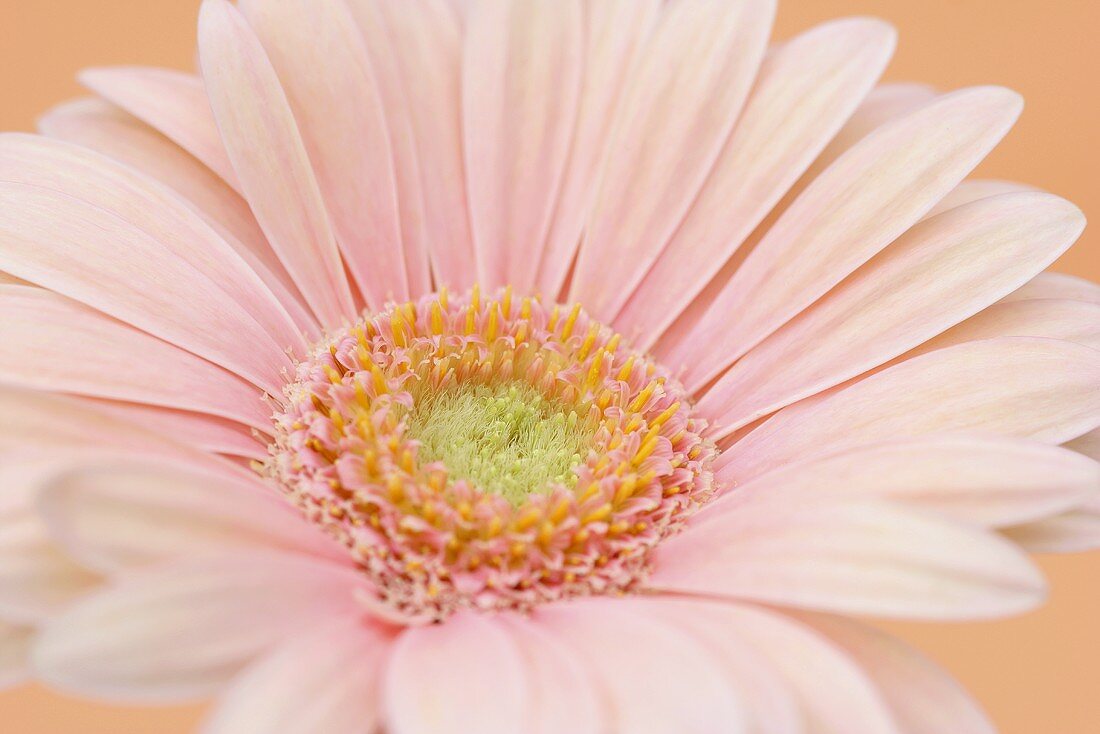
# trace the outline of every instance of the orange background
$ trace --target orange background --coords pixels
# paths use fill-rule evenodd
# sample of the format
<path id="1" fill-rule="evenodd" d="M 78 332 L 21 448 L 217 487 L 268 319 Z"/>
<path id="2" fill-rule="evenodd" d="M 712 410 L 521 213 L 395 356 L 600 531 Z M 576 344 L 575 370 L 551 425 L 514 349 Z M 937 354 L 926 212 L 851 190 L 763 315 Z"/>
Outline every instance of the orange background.
<path id="1" fill-rule="evenodd" d="M 843 15 L 870 14 L 892 21 L 901 31 L 900 47 L 887 77 L 892 80 L 921 80 L 946 88 L 997 82 L 1022 91 L 1029 105 L 1019 126 L 982 167 L 981 175 L 1026 181 L 1072 199 L 1098 222 L 1055 268 L 1100 280 L 1100 104 L 1096 78 L 1100 63 L 1100 2 L 1089 0 L 782 0 L 777 34 L 784 38 L 817 22 Z M 1005 734 L 1096 734 L 1100 729 L 1100 554 L 1041 559 L 1053 585 L 1050 602 L 1043 610 L 1018 619 L 994 623 L 943 626 L 891 625 L 953 671 L 988 708 Z M 90 65 L 139 64 L 191 67 L 198 0 L 0 0 L 0 130 L 29 130 L 46 107 L 81 93 L 72 78 L 79 68 Z M 202 712 L 196 708 L 153 709 L 113 708 L 63 698 L 29 686 L 0 696 L 0 727 L 15 734 L 154 732 L 165 734 L 191 731 Z"/>

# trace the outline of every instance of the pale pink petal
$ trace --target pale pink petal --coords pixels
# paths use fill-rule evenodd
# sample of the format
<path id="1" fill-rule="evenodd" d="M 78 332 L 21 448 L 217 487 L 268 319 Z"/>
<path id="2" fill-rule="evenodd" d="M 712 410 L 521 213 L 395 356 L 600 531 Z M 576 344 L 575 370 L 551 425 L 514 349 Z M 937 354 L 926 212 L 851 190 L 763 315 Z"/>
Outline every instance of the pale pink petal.
<path id="1" fill-rule="evenodd" d="M 238 467 L 224 460 L 169 439 L 166 435 L 107 412 L 104 407 L 72 398 L 0 385 L 0 414 L 5 417 L 0 423 L 0 455 L 14 454 L 24 458 L 62 458 L 70 456 L 99 459 L 114 457 L 140 457 L 208 471 L 215 475 L 237 477 L 249 470 Z"/>
<path id="2" fill-rule="evenodd" d="M 659 546 L 654 557 L 654 572 L 647 583 L 655 590 L 759 601 L 779 605 L 871 616 L 937 620 L 997 617 L 1029 610 L 1043 601 L 1045 590 L 1042 575 L 1014 545 L 983 529 L 950 522 L 933 515 L 898 509 L 883 502 L 804 498 L 800 504 L 754 492 L 716 516 L 712 516 Z"/>
<path id="3" fill-rule="evenodd" d="M 459 612 L 441 624 L 407 629 L 394 643 L 384 682 L 383 697 L 388 734 L 436 734 L 443 732 L 490 734 L 515 734 L 522 731 L 530 684 L 519 649 L 501 620 L 471 612 Z"/>
<path id="4" fill-rule="evenodd" d="M 714 166 L 743 106 L 765 52 L 775 10 L 774 0 L 680 0 L 664 5 L 663 17 L 642 50 L 637 64 L 628 77 L 612 131 L 600 183 L 577 262 L 569 298 L 581 302 L 594 317 L 608 319 L 615 315 L 666 245 Z M 615 287 L 607 287 L 610 276 Z"/>
<path id="5" fill-rule="evenodd" d="M 838 617 L 816 614 L 798 614 L 796 618 L 823 635 L 840 648 L 864 670 L 882 693 L 905 734 L 996 734 L 994 726 L 978 705 L 953 678 L 936 664 L 906 644 L 874 628 Z"/>
<path id="6" fill-rule="evenodd" d="M 325 326 L 337 326 L 355 315 L 354 304 L 327 212 L 302 139 L 279 80 L 258 39 L 236 9 L 225 0 L 205 0 L 200 16 L 200 58 L 210 102 L 227 150 L 241 182 L 242 189 L 274 250 L 308 303 Z"/>
<path id="7" fill-rule="evenodd" d="M 352 15 L 343 0 L 247 0 L 238 3 L 266 50 L 282 84 L 314 170 L 337 239 L 351 273 L 371 308 L 379 309 L 389 300 L 406 301 L 408 296 L 392 154 L 382 99 L 376 84 L 370 58 Z"/>
<path id="8" fill-rule="evenodd" d="M 18 285 L 32 287 L 38 287 L 26 281 L 4 272 L 0 272 L 0 285 Z"/>
<path id="9" fill-rule="evenodd" d="M 97 575 L 75 563 L 53 540 L 36 509 L 35 504 L 40 488 L 66 467 L 66 461 L 56 458 L 31 460 L 19 458 L 19 454 L 0 454 L 0 582 L 0 619 L 23 624 L 38 623 L 93 588 L 99 580 Z"/>
<path id="10" fill-rule="evenodd" d="M 1032 553 L 1076 553 L 1100 548 L 1100 488 L 1096 488 L 1094 496 L 1074 509 L 1056 516 L 1006 529 L 1003 533 L 1010 539 Z"/>
<path id="11" fill-rule="evenodd" d="M 984 87 L 946 95 L 908 115 L 880 127 L 841 156 L 803 192 L 752 251 L 675 355 L 673 367 L 684 366 L 687 387 L 698 389 L 759 342 L 820 297 L 907 230 L 982 160 L 1013 124 L 1021 109 L 1020 96 L 1003 88 Z"/>
<path id="12" fill-rule="evenodd" d="M 720 613 L 710 601 L 668 601 L 662 597 L 648 603 L 656 613 L 666 617 L 675 625 L 687 631 L 714 653 L 732 679 L 746 710 L 747 734 L 801 734 L 805 731 L 802 707 L 794 689 L 783 676 L 780 668 L 741 634 L 736 625 Z"/>
<path id="13" fill-rule="evenodd" d="M 234 480 L 141 463 L 104 463 L 56 475 L 41 490 L 37 505 L 54 538 L 83 565 L 108 573 L 216 552 L 228 555 L 240 550 L 265 549 L 293 551 L 344 563 L 349 554 L 320 531 L 259 478 Z"/>
<path id="14" fill-rule="evenodd" d="M 280 300 L 303 330 L 316 331 L 317 323 L 300 302 L 300 296 L 263 234 L 246 202 L 218 176 L 177 145 L 147 125 L 108 102 L 93 98 L 72 102 L 53 109 L 39 121 L 39 129 L 47 136 L 87 147 L 135 169 L 172 189 L 192 206 L 219 235 L 234 248 Z"/>
<path id="15" fill-rule="evenodd" d="M 35 674 L 49 684 L 68 692 L 105 699 L 162 703 L 202 698 L 215 692 L 252 660 L 301 629 L 354 613 L 357 572 L 294 554 L 234 554 L 230 556 L 213 556 L 138 572 L 84 599 L 45 626 L 32 652 Z"/>
<path id="16" fill-rule="evenodd" d="M 918 356 L 863 379 L 785 408 L 726 450 L 718 459 L 720 479 L 727 484 L 741 483 L 768 470 L 812 455 L 880 441 L 885 437 L 900 439 L 938 433 L 967 431 L 1025 438 L 1059 444 L 1087 432 L 1100 425 L 1100 351 L 1059 340 L 1009 337 L 967 343 Z"/>
<path id="17" fill-rule="evenodd" d="M 390 642 L 389 636 L 359 619 L 349 619 L 321 626 L 310 624 L 293 638 L 245 670 L 222 696 L 203 730 L 207 734 L 362 734 L 374 732 L 379 720 L 379 684 Z"/>
<path id="18" fill-rule="evenodd" d="M 199 160 L 235 189 L 240 190 L 236 175 L 220 139 L 202 80 L 193 75 L 175 70 L 143 67 L 117 67 L 84 70 L 80 75 L 80 81 L 91 90 L 154 128 Z"/>
<path id="19" fill-rule="evenodd" d="M 4 315 L 0 325 L 0 379 L 9 385 L 136 402 L 207 413 L 243 423 L 260 430 L 270 430 L 271 408 L 263 402 L 261 392 L 248 382 L 192 354 L 55 293 L 30 286 L 0 285 L 0 310 Z"/>
<path id="20" fill-rule="evenodd" d="M 1008 301 L 1018 301 L 1042 299 L 1063 299 L 1076 300 L 1100 304 L 1100 285 L 1075 276 L 1052 272 L 1044 272 L 1003 300 Z"/>
<path id="21" fill-rule="evenodd" d="M 1063 299 L 1004 300 L 993 305 L 906 354 L 906 358 L 966 342 L 1008 336 L 1039 337 L 1070 341 L 1100 349 L 1100 303 Z"/>
<path id="22" fill-rule="evenodd" d="M 279 345 L 303 350 L 306 346 L 296 325 L 271 291 L 233 248 L 172 190 L 105 157 L 77 146 L 39 136 L 5 135 L 0 138 L 0 180 L 47 188 L 104 209 L 150 236 L 179 258 L 184 260 L 226 293 L 268 331 Z"/>
<path id="23" fill-rule="evenodd" d="M 585 33 L 584 64 L 575 133 L 556 211 L 550 223 L 550 231 L 538 257 L 536 291 L 555 297 L 560 293 L 575 257 L 598 184 L 600 165 L 604 159 L 615 111 L 622 96 L 625 79 L 653 28 L 661 6 L 661 0 L 602 0 L 585 3 Z"/>
<path id="24" fill-rule="evenodd" d="M 582 658 L 605 696 L 610 722 L 605 730 L 635 734 L 712 734 L 716 731 L 739 733 L 745 731 L 747 714 L 743 703 L 738 699 L 734 681 L 713 651 L 707 649 L 685 630 L 652 612 L 646 602 L 630 599 L 594 599 L 538 608 L 532 617 L 533 622 L 552 633 L 557 640 Z"/>
<path id="25" fill-rule="evenodd" d="M 5 689 L 14 687 L 26 682 L 30 675 L 28 658 L 34 635 L 34 628 L 0 620 L 0 693 Z"/>
<path id="26" fill-rule="evenodd" d="M 719 639 L 732 639 L 761 658 L 769 673 L 780 677 L 799 706 L 801 727 L 795 731 L 816 734 L 901 734 L 874 682 L 844 651 L 819 634 L 783 615 L 748 605 L 700 600 L 656 602 L 678 618 L 680 626 L 693 631 L 702 631 L 719 643 Z M 782 729 L 764 727 L 759 734 L 778 734 Z"/>
<path id="27" fill-rule="evenodd" d="M 731 432 L 800 399 L 811 396 L 880 365 L 966 319 L 1019 287 L 1054 261 L 1078 238 L 1084 228 L 1084 217 L 1075 206 L 1057 197 L 1040 193 L 1017 193 L 989 198 L 960 207 L 920 223 L 822 298 L 751 350 L 708 389 L 699 406 L 700 414 L 720 420 L 722 433 Z"/>
<path id="28" fill-rule="evenodd" d="M 1032 187 L 1010 181 L 975 179 L 964 181 L 949 193 L 927 213 L 926 218 L 932 217 L 960 206 L 987 198 L 1004 194 L 1025 192 L 1038 190 Z"/>
<path id="29" fill-rule="evenodd" d="M 640 333 L 636 346 L 647 349 L 665 331 L 719 270 L 831 138 L 880 75 L 894 48 L 894 29 L 876 20 L 852 19 L 824 24 L 771 51 L 765 60 L 744 111 L 706 183 L 684 221 L 615 320 L 617 328 L 627 334 Z"/>
<path id="30" fill-rule="evenodd" d="M 602 697 L 595 681 L 579 656 L 560 645 L 555 638 L 536 624 L 516 615 L 505 619 L 524 660 L 527 674 L 530 678 L 529 701 L 522 730 L 526 734 L 605 734 L 607 727 Z"/>
<path id="31" fill-rule="evenodd" d="M 236 422 L 205 414 L 146 405 L 88 398 L 78 398 L 82 402 L 106 415 L 113 416 L 177 443 L 204 452 L 261 461 L 268 457 L 267 449 L 269 438 L 258 438 L 257 432 Z"/>
<path id="32" fill-rule="evenodd" d="M 348 0 L 347 5 L 356 21 L 370 56 L 382 108 L 385 115 L 392 152 L 404 254 L 410 295 L 414 298 L 424 295 L 433 290 L 426 237 L 425 206 L 420 179 L 421 175 L 408 92 L 405 88 L 397 55 L 384 19 L 381 3 L 371 0 Z"/>
<path id="33" fill-rule="evenodd" d="M 478 277 L 469 224 L 463 155 L 461 69 L 462 44 L 461 29 L 457 17 L 445 0 L 349 0 L 362 28 L 375 29 L 368 34 L 368 39 L 383 28 L 396 64 L 388 73 L 397 72 L 406 98 L 416 150 L 416 157 L 424 206 L 424 240 L 429 248 L 436 284 L 460 290 L 470 287 Z M 384 50 L 379 46 L 371 52 L 376 61 Z"/>
<path id="34" fill-rule="evenodd" d="M 277 341 L 236 298 L 204 273 L 205 267 L 214 268 L 213 260 L 201 267 L 119 215 L 54 190 L 24 184 L 0 183 L 0 269 L 72 298 L 237 373 L 276 395 L 283 384 L 282 371 L 290 366 L 285 343 Z"/>
<path id="35" fill-rule="evenodd" d="M 580 0 L 481 0 L 469 15 L 465 37 L 463 67 L 463 119 L 468 202 L 480 284 L 491 289 L 510 284 L 523 292 L 531 292 L 537 280 L 539 244 L 546 238 L 557 201 L 576 122 L 584 48 L 583 6 Z"/>
<path id="36" fill-rule="evenodd" d="M 1031 521 L 1069 509 L 1100 488 L 1100 464 L 1068 449 L 1019 439 L 956 435 L 934 436 L 870 444 L 784 466 L 736 487 L 701 511 L 698 522 L 706 522 L 725 513 L 738 511 L 740 502 L 753 492 L 783 497 L 793 504 L 821 498 L 852 499 L 885 499 L 964 522 L 986 526 L 1006 526 Z"/>

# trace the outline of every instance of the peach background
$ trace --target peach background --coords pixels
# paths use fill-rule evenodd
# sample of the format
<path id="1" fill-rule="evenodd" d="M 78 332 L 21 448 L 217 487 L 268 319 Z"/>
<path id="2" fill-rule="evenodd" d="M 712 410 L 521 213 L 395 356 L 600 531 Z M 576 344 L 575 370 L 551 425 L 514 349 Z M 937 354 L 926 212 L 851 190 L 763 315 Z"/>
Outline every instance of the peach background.
<path id="1" fill-rule="evenodd" d="M 901 30 L 900 48 L 887 77 L 896 80 L 923 80 L 944 88 L 998 82 L 1022 91 L 1029 103 L 1022 122 L 980 170 L 983 175 L 1023 180 L 1070 198 L 1100 222 L 1100 100 L 1095 73 L 1100 67 L 1100 4 L 1094 0 L 787 0 L 781 3 L 778 33 L 784 37 L 817 22 L 841 15 L 870 14 L 890 20 Z M 1087 555 L 1041 559 L 1052 583 L 1051 601 L 1042 611 L 1017 619 L 989 624 L 936 626 L 892 625 L 948 667 L 987 705 L 1006 734 L 1095 734 L 1100 728 L 1100 592 L 1100 552 Z M 80 93 L 72 77 L 82 66 L 133 63 L 191 67 L 197 0 L 0 0 L 0 130 L 31 130 L 37 115 L 52 104 Z M 153 732 L 164 734 L 191 731 L 201 712 L 200 708 L 147 709 L 106 707 L 63 698 L 32 686 L 0 695 L 0 720 L 5 731 L 22 734 Z M 1100 229 L 1092 228 L 1056 268 L 1100 280 Z"/>

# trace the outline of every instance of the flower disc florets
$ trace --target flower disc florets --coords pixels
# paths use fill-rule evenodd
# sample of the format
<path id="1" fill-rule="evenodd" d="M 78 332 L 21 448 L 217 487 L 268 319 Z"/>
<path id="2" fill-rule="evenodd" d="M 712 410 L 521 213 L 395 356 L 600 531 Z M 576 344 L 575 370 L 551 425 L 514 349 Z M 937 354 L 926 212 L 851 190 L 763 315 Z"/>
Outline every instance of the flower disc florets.
<path id="1" fill-rule="evenodd" d="M 347 547 L 371 581 L 378 600 L 403 618 L 437 620 L 460 608 L 524 608 L 568 596 L 630 592 L 645 574 L 651 549 L 712 495 L 714 446 L 701 437 L 705 423 L 693 417 L 685 390 L 652 360 L 623 346 L 620 336 L 588 318 L 580 308 L 546 307 L 537 298 L 516 299 L 507 288 L 494 299 L 483 299 L 476 288 L 461 298 L 442 293 L 374 314 L 323 344 L 299 366 L 276 420 L 276 438 L 265 470 L 307 515 Z"/>

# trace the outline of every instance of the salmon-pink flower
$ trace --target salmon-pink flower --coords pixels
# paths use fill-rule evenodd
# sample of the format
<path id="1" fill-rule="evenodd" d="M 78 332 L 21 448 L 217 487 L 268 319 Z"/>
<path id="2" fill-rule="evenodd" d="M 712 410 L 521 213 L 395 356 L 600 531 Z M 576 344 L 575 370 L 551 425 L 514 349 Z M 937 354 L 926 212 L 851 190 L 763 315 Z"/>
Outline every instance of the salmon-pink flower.
<path id="1" fill-rule="evenodd" d="M 841 19 L 769 47 L 772 0 L 205 0 L 199 25 L 200 76 L 147 68 L 93 69 L 82 80 L 98 95 L 49 112 L 38 136 L 0 136 L 0 621 L 0 680 L 12 683 L 28 672 L 63 690 L 120 701 L 165 702 L 220 696 L 207 731 L 217 734 L 732 734 L 983 734 L 991 722 L 943 671 L 858 618 L 971 619 L 1018 613 L 1042 601 L 1044 582 L 1024 551 L 1092 548 L 1100 538 L 1100 288 L 1044 271 L 1083 231 L 1083 215 L 1065 200 L 1011 183 L 964 180 L 1014 123 L 1022 102 L 1009 90 L 987 86 L 941 94 L 921 85 L 875 85 L 893 50 L 893 30 L 875 19 Z"/>

